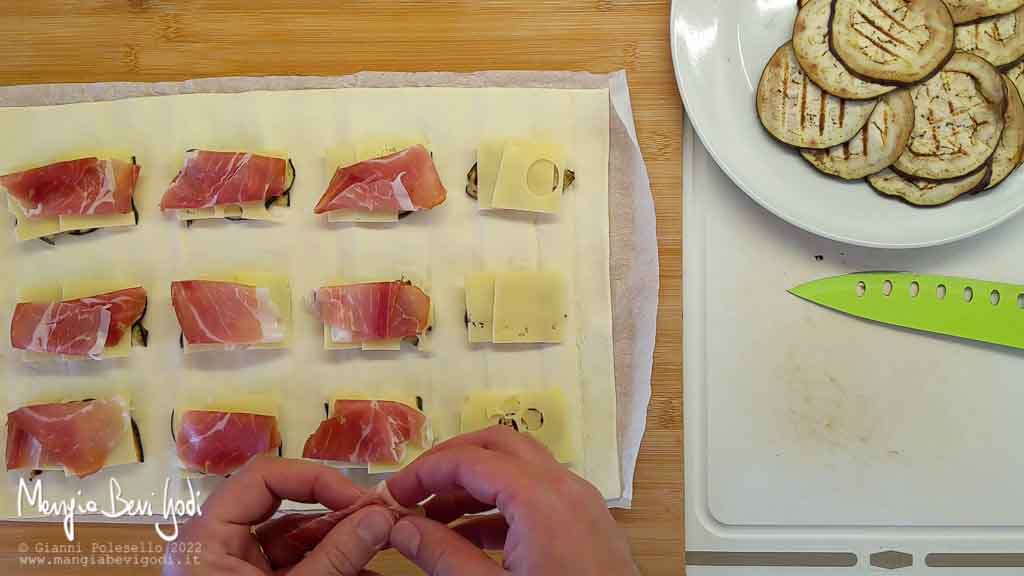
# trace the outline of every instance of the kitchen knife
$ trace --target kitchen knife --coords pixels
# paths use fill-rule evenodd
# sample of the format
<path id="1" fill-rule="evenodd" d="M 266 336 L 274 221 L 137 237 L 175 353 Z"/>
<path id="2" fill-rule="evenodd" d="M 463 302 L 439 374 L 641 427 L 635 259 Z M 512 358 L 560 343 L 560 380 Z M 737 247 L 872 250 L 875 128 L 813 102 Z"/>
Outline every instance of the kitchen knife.
<path id="1" fill-rule="evenodd" d="M 813 303 L 854 316 L 896 326 L 1017 348 L 1024 349 L 1024 285 L 1001 283 L 964 278 L 893 272 L 864 272 L 819 279 L 793 288 L 788 292 Z"/>

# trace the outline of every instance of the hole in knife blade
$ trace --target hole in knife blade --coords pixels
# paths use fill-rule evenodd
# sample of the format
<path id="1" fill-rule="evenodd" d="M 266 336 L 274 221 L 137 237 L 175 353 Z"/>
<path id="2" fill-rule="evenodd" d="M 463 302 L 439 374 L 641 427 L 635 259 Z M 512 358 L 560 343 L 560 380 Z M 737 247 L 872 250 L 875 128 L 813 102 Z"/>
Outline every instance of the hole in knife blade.
<path id="1" fill-rule="evenodd" d="M 938 299 L 943 300 L 946 296 L 947 291 L 945 285 L 939 284 L 936 289 L 936 295 Z"/>
<path id="2" fill-rule="evenodd" d="M 893 284 L 890 280 L 886 280 L 883 282 L 882 293 L 887 297 L 891 295 L 893 291 Z"/>
<path id="3" fill-rule="evenodd" d="M 973 301 L 973 289 L 970 287 L 964 287 L 963 297 L 965 302 L 970 303 Z"/>
<path id="4" fill-rule="evenodd" d="M 1000 302 L 1001 296 L 998 290 L 993 290 L 990 294 L 990 301 L 993 306 L 998 306 Z"/>
<path id="5" fill-rule="evenodd" d="M 863 297 L 866 293 L 866 286 L 865 282 L 861 281 L 856 284 L 856 293 L 858 297 Z M 1024 298 L 1024 295 L 1021 296 Z"/>
<path id="6" fill-rule="evenodd" d="M 916 281 L 912 281 L 909 286 L 909 292 L 911 297 L 914 298 L 918 297 L 920 290 L 920 284 Z"/>

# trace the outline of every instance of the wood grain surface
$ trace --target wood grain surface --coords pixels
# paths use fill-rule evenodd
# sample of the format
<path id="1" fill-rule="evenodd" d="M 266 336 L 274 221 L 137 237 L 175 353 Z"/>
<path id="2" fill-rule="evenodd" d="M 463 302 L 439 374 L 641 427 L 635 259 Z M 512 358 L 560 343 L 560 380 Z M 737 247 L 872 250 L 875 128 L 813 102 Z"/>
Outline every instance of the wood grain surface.
<path id="1" fill-rule="evenodd" d="M 0 7 L 0 84 L 120 81 L 156 81 L 232 75 L 337 75 L 362 71 L 470 71 L 508 69 L 543 70 L 628 71 L 639 138 L 655 195 L 661 268 L 661 289 L 652 401 L 636 479 L 634 509 L 614 513 L 627 531 L 642 574 L 683 574 L 682 410 L 681 377 L 681 155 L 682 109 L 672 72 L 669 42 L 669 0 L 577 0 L 351 1 L 273 0 L 223 1 L 97 0 L 91 1 L 3 0 Z M 0 574 L 114 574 L 157 573 L 157 567 L 24 568 L 18 546 L 66 542 L 59 524 L 0 523 Z M 142 551 L 122 555 L 155 559 L 159 555 L 145 550 L 160 543 L 150 525 L 79 525 L 77 539 L 85 556 L 92 555 L 94 546 L 142 546 Z M 418 574 L 417 570 L 392 552 L 379 555 L 371 567 L 385 575 Z"/>

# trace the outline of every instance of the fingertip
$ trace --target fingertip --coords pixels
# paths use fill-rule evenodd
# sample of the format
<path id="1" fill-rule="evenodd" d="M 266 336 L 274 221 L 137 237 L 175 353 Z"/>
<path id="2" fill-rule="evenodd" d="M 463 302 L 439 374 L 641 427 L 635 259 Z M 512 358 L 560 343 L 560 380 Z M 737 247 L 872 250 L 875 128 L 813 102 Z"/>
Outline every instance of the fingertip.
<path id="1" fill-rule="evenodd" d="M 369 546 L 380 549 L 387 543 L 394 524 L 394 514 L 385 508 L 378 506 L 371 506 L 359 511 L 356 522 L 356 531 L 360 538 Z"/>
<path id="2" fill-rule="evenodd" d="M 407 519 L 400 519 L 393 527 L 390 534 L 390 544 L 403 555 L 410 558 L 415 558 L 418 554 L 421 537 L 419 530 L 412 522 Z"/>

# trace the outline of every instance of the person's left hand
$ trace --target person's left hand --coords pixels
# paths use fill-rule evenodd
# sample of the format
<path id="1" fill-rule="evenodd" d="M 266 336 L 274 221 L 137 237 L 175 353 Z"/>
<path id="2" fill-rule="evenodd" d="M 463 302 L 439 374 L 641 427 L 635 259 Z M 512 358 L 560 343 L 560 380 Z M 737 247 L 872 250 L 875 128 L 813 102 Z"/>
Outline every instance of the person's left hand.
<path id="1" fill-rule="evenodd" d="M 365 492 L 334 469 L 304 461 L 258 456 L 225 481 L 203 504 L 201 515 L 190 519 L 182 528 L 177 541 L 168 544 L 164 573 L 168 575 L 190 575 L 238 574 L 249 576 L 286 572 L 291 576 L 356 576 L 367 573 L 362 569 L 387 542 L 394 520 L 393 514 L 381 506 L 368 506 L 342 521 L 304 558 L 285 557 L 271 545 L 262 550 L 250 528 L 269 519 L 285 499 L 302 502 L 317 502 L 335 511 L 352 505 Z"/>

